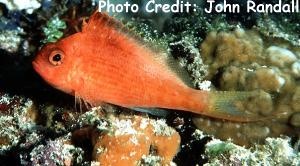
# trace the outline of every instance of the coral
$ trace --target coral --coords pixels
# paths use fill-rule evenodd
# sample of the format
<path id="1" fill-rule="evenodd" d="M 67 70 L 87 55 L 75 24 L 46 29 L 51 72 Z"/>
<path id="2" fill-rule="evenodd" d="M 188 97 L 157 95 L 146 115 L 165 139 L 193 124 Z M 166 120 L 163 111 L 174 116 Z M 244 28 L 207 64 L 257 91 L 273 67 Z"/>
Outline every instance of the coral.
<path id="1" fill-rule="evenodd" d="M 0 2 L 6 4 L 6 5 L 9 9 L 10 10 L 21 10 L 25 9 L 27 13 L 32 14 L 34 10 L 40 7 L 41 7 L 41 5 L 40 1 L 34 0 L 0 0 Z"/>
<path id="2" fill-rule="evenodd" d="M 0 154 L 4 154 L 12 148 L 17 146 L 20 142 L 21 138 L 25 137 L 25 142 L 32 145 L 35 141 L 40 139 L 40 137 L 36 136 L 32 130 L 34 126 L 33 115 L 34 110 L 34 106 L 32 101 L 28 99 L 20 98 L 16 96 L 11 96 L 7 94 L 1 94 L 0 99 L 0 129 L 1 127 L 0 136 Z M 26 143 L 20 145 L 24 147 Z"/>
<path id="3" fill-rule="evenodd" d="M 22 30 L 20 29 L 16 30 L 4 30 L 0 31 L 0 49 L 3 49 L 11 53 L 17 52 L 22 40 L 20 36 L 19 36 L 22 32 Z"/>
<path id="4" fill-rule="evenodd" d="M 61 139 L 57 139 L 53 141 L 51 140 L 47 141 L 46 145 L 41 145 L 37 146 L 32 150 L 30 154 L 31 158 L 31 164 L 34 165 L 61 165 L 70 166 L 76 164 L 82 163 L 83 157 L 83 153 L 84 153 L 81 148 L 77 148 L 67 143 L 66 144 L 67 140 Z"/>
<path id="5" fill-rule="evenodd" d="M 1 150 L 2 152 L 14 146 L 18 143 L 20 139 L 20 135 L 21 135 L 18 130 L 14 127 L 11 126 L 16 125 L 16 122 L 13 121 L 13 117 L 1 117 L 0 125 L 3 130 L 2 130 L 0 134 L 0 138 Z"/>
<path id="6" fill-rule="evenodd" d="M 244 106 L 245 110 L 254 112 L 262 116 L 262 120 L 256 123 L 237 123 L 207 119 L 203 117 L 194 119 L 194 123 L 202 130 L 219 138 L 226 139 L 231 138 L 235 143 L 243 145 L 248 145 L 263 141 L 266 137 L 271 136 L 275 137 L 282 134 L 293 135 L 297 135 L 295 131 L 299 128 L 298 111 L 299 113 L 299 82 L 297 74 L 297 67 L 293 67 L 300 59 L 299 48 L 283 40 L 278 40 L 274 41 L 273 38 L 263 36 L 254 30 L 250 30 L 236 29 L 237 30 L 226 32 L 210 32 L 207 37 L 201 45 L 201 55 L 205 64 L 209 66 L 207 78 L 212 81 L 216 89 L 221 90 L 246 91 L 255 90 L 260 90 L 259 94 Z"/>
<path id="7" fill-rule="evenodd" d="M 102 165 L 138 165 L 136 164 L 143 165 L 149 163 L 156 163 L 158 162 L 164 165 L 170 165 L 173 158 L 176 154 L 179 148 L 180 141 L 180 137 L 176 131 L 168 126 L 166 124 L 163 120 L 155 120 L 140 116 L 126 116 L 122 115 L 119 117 L 110 117 L 112 128 L 109 133 L 97 135 L 99 134 L 94 135 L 94 150 L 93 155 L 94 159 Z"/>
<path id="8" fill-rule="evenodd" d="M 25 34 L 24 30 L 20 27 L 15 26 L 13 22 L 14 21 L 8 20 L 2 16 L 0 18 L 0 49 L 2 49 L 10 53 L 16 53 L 21 45 L 22 41 L 24 41 L 21 36 Z"/>
<path id="9" fill-rule="evenodd" d="M 271 37 L 275 39 L 282 39 L 288 41 L 292 44 L 296 46 L 300 46 L 300 39 L 299 39 L 297 31 L 299 32 L 299 26 L 297 25 L 299 21 L 299 15 L 295 14 L 294 15 L 290 15 L 289 17 L 284 16 L 282 17 L 276 17 L 276 19 L 273 18 L 269 16 L 263 17 L 262 17 L 257 21 L 257 25 L 256 29 L 260 32 L 267 36 Z"/>
<path id="10" fill-rule="evenodd" d="M 295 92 L 293 96 L 292 95 L 291 105 L 292 109 L 296 111 L 297 112 L 299 112 L 300 110 L 300 86 L 297 86 L 295 90 L 294 88 Z"/>
<path id="11" fill-rule="evenodd" d="M 292 72 L 296 78 L 300 78 L 300 61 L 299 60 L 293 63 L 291 69 L 292 67 Z"/>
<path id="12" fill-rule="evenodd" d="M 285 48 L 283 48 L 276 46 L 270 46 L 270 47 L 266 49 L 267 59 L 268 60 L 270 64 L 281 68 L 284 67 L 289 66 L 297 60 L 297 56 L 292 52 L 289 50 Z"/>
<path id="13" fill-rule="evenodd" d="M 203 59 L 205 64 L 209 64 L 210 67 L 209 70 L 208 78 L 212 78 L 214 74 L 216 74 L 217 70 L 222 67 L 227 66 L 230 62 L 235 61 L 238 63 L 246 63 L 251 62 L 258 61 L 262 58 L 260 57 L 262 50 L 262 41 L 256 33 L 250 31 L 246 34 L 243 29 L 238 29 L 231 33 L 222 32 L 218 33 L 214 32 L 210 32 L 207 36 L 205 40 L 201 45 L 201 55 Z M 234 47 L 236 49 L 230 49 Z M 216 58 L 213 57 L 216 55 Z"/>
<path id="14" fill-rule="evenodd" d="M 298 150 L 292 148 L 289 138 L 267 138 L 264 145 L 257 145 L 251 149 L 247 149 L 243 147 L 234 144 L 229 141 L 224 142 L 217 139 L 215 139 L 206 144 L 206 152 L 205 152 L 209 159 L 208 163 L 204 164 L 206 166 L 211 166 L 218 165 L 221 163 L 224 165 L 300 165 L 300 154 Z"/>

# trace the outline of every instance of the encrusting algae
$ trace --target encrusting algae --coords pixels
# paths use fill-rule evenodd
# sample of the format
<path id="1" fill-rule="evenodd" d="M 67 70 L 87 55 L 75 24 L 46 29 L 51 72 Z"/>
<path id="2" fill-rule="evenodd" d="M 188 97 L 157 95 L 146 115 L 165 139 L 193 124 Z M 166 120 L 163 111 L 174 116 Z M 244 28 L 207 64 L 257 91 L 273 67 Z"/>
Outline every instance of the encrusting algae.
<path id="1" fill-rule="evenodd" d="M 119 117 L 111 117 L 110 120 L 112 124 L 112 128 L 109 133 L 103 134 L 94 134 L 93 139 L 94 145 L 93 156 L 93 160 L 98 162 L 102 165 L 142 165 L 146 164 L 147 156 L 156 156 L 156 162 L 165 165 L 171 165 L 174 157 L 179 150 L 180 141 L 180 137 L 178 133 L 173 129 L 166 124 L 163 120 L 156 120 L 150 119 L 146 117 L 134 115 L 135 116 L 128 116 L 122 115 Z"/>

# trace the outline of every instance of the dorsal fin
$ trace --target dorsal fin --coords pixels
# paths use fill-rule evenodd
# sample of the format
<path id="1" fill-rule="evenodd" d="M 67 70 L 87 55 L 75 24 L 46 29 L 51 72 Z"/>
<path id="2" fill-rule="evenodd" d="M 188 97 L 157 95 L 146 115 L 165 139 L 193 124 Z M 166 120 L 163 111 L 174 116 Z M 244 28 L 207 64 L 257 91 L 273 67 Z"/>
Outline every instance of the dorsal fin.
<path id="1" fill-rule="evenodd" d="M 82 27 L 82 31 L 83 33 L 87 33 L 89 32 L 94 34 L 98 34 L 102 32 L 104 32 L 108 35 L 109 35 L 114 32 L 118 32 L 130 38 L 135 40 L 141 44 L 144 45 L 145 43 L 143 39 L 135 33 L 134 33 L 122 24 L 121 22 L 110 16 L 106 13 L 104 12 L 100 12 L 97 10 L 90 16 L 88 21 L 87 23 L 85 22 Z"/>
<path id="2" fill-rule="evenodd" d="M 146 46 L 154 52 L 163 52 L 159 45 L 155 45 L 155 43 L 151 43 L 146 41 L 139 35 L 135 32 L 131 30 L 119 21 L 116 19 L 103 12 L 98 12 L 98 10 L 97 10 L 90 16 L 88 22 L 84 21 L 82 25 L 82 31 L 83 33 L 87 33 L 89 32 L 94 34 L 98 34 L 102 32 L 104 32 L 108 35 L 113 36 L 109 33 L 116 32 L 118 32 L 123 35 L 126 36 L 131 39 L 136 41 L 142 46 Z"/>
<path id="3" fill-rule="evenodd" d="M 186 85 L 192 88 L 194 88 L 194 84 L 193 86 L 192 81 L 187 71 L 184 67 L 180 66 L 180 65 L 173 57 L 169 56 L 168 56 L 167 60 L 167 64 L 171 70 L 172 71 L 176 74 L 176 76 L 182 80 L 185 84 Z"/>
<path id="4" fill-rule="evenodd" d="M 174 73 L 177 77 L 178 78 L 186 85 L 192 88 L 194 88 L 194 84 L 193 86 L 192 81 L 186 69 L 180 65 L 178 61 L 173 58 L 172 56 L 167 53 L 161 52 L 156 52 L 155 59 L 164 65 L 168 67 L 167 68 L 170 72 Z"/>
<path id="5" fill-rule="evenodd" d="M 90 17 L 88 23 L 84 24 L 82 30 L 82 32 L 98 32 L 98 34 L 101 29 L 108 29 L 108 28 L 117 30 L 118 29 L 123 29 L 123 27 L 122 23 L 121 23 L 115 19 L 111 17 L 106 13 L 95 11 Z"/>
<path id="6" fill-rule="evenodd" d="M 82 28 L 82 32 L 84 33 L 88 33 L 89 32 L 94 34 L 98 34 L 99 33 L 104 32 L 108 35 L 112 34 L 116 32 L 122 33 L 125 36 L 136 41 L 142 46 L 146 47 L 152 51 L 155 57 L 160 63 L 164 63 L 164 65 L 168 66 L 167 68 L 172 72 L 189 87 L 193 87 L 191 80 L 186 70 L 182 67 L 180 67 L 179 63 L 172 57 L 169 55 L 163 50 L 153 46 L 151 43 L 146 42 L 139 36 L 131 31 L 120 22 L 107 14 L 102 12 L 95 11 L 90 17 L 88 23 L 84 23 Z"/>

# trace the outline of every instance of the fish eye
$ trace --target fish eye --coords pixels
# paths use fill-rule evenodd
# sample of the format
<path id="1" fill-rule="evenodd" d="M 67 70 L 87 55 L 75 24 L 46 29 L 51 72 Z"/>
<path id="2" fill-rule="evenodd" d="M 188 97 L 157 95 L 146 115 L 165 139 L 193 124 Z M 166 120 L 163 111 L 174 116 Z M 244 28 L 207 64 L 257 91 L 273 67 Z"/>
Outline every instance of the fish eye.
<path id="1" fill-rule="evenodd" d="M 62 51 L 58 50 L 53 50 L 55 51 L 52 51 L 49 57 L 49 61 L 52 65 L 57 66 L 61 64 L 62 64 L 64 57 L 64 53 Z"/>

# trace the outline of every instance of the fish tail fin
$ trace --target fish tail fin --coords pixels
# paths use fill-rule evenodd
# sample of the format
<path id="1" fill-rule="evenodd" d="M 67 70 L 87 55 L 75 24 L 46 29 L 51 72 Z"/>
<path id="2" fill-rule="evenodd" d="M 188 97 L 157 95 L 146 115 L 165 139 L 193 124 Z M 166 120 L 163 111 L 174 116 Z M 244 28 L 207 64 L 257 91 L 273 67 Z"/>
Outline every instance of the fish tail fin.
<path id="1" fill-rule="evenodd" d="M 210 91 L 209 94 L 208 106 L 206 108 L 203 112 L 205 114 L 212 117 L 222 119 L 241 122 L 249 122 L 260 121 L 265 119 L 269 117 L 263 117 L 259 114 L 254 112 L 249 111 L 246 106 L 248 102 L 250 102 L 258 95 L 259 91 Z"/>

